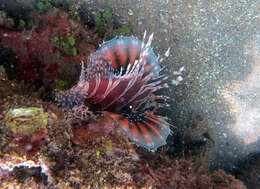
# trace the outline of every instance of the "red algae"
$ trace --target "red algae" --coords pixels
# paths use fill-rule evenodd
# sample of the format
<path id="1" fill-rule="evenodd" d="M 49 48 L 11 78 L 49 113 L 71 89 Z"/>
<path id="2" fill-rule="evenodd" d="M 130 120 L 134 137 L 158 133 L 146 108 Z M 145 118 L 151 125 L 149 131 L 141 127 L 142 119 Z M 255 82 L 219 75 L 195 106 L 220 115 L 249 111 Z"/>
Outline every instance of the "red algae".
<path id="1" fill-rule="evenodd" d="M 66 12 L 61 11 L 54 9 L 42 15 L 38 15 L 35 22 L 40 22 L 29 31 L 14 31 L 3 28 L 0 28 L 0 37 L 1 41 L 0 44 L 8 48 L 12 48 L 16 54 L 18 59 L 18 64 L 16 70 L 18 79 L 33 82 L 39 85 L 44 82 L 51 83 L 57 78 L 57 74 L 61 71 L 63 66 L 70 66 L 74 63 L 84 60 L 93 49 L 95 49 L 95 45 L 89 43 L 84 45 L 78 41 L 85 38 L 88 38 L 88 31 L 79 23 L 72 20 Z M 56 38 L 61 40 L 68 37 L 73 38 L 76 42 L 70 47 L 61 46 L 53 40 Z M 63 49 L 68 48 L 74 49 L 76 54 L 72 54 Z M 64 40 L 61 42 L 65 43 Z"/>
<path id="2" fill-rule="evenodd" d="M 15 139 L 12 141 L 13 143 L 18 145 L 18 147 L 29 155 L 32 156 L 36 155 L 40 150 L 42 147 L 48 144 L 48 139 L 47 130 L 46 128 L 42 128 L 41 130 L 31 135 L 27 135 L 19 134 L 14 135 Z"/>

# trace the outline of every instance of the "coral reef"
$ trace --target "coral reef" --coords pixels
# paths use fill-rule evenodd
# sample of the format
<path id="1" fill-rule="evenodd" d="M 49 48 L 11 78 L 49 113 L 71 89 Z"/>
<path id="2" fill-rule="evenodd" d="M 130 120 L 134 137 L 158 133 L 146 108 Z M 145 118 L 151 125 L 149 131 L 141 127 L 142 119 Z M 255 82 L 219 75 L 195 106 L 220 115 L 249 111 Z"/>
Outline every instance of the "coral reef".
<path id="1" fill-rule="evenodd" d="M 54 8 L 44 1 L 40 1 L 37 5 L 38 9 L 41 13 L 35 17 L 34 27 L 27 31 L 27 22 L 19 22 L 24 31 L 14 30 L 14 26 L 6 27 L 11 22 L 5 13 L 0 13 L 4 19 L 3 26 L 0 30 L 1 42 L 0 56 L 1 60 L 0 73 L 0 188 L 48 188 L 52 189 L 73 188 L 163 188 L 190 189 L 195 188 L 208 189 L 212 188 L 221 189 L 242 189 L 246 188 L 242 182 L 221 170 L 210 173 L 203 158 L 198 159 L 194 157 L 175 159 L 170 159 L 166 154 L 167 146 L 160 148 L 157 153 L 149 152 L 131 142 L 120 129 L 120 124 L 109 116 L 98 112 L 93 112 L 90 106 L 82 103 L 72 107 L 63 112 L 49 99 L 42 99 L 41 85 L 48 87 L 48 84 L 53 83 L 52 90 L 63 90 L 71 85 L 77 79 L 76 74 L 72 76 L 71 72 L 77 72 L 77 67 L 73 65 L 84 59 L 95 49 L 95 43 L 90 40 L 98 41 L 95 34 L 85 29 L 81 24 L 70 18 L 69 14 Z M 110 19 L 110 10 L 106 9 L 102 16 Z M 16 65 L 14 54 L 9 52 L 13 52 L 18 56 Z"/>
<path id="2" fill-rule="evenodd" d="M 69 111 L 63 113 L 53 103 L 41 101 L 37 95 L 31 94 L 31 96 L 17 95 L 21 94 L 17 88 L 15 90 L 18 94 L 11 94 L 9 93 L 17 84 L 15 80 L 9 81 L 2 68 L 1 74 L 0 87 L 3 92 L 0 107 L 1 114 L 0 119 L 1 136 L 0 147 L 0 183 L 2 188 L 116 188 L 195 188 L 242 189 L 246 188 L 242 182 L 220 170 L 213 173 L 209 173 L 202 159 L 196 161 L 191 159 L 169 159 L 165 154 L 168 148 L 162 148 L 156 153 L 148 152 L 142 148 L 138 148 L 131 142 L 127 138 L 118 127 L 118 122 L 105 115 L 95 115 L 85 107 L 79 107 L 85 109 L 85 114 L 75 114 Z M 41 129 L 32 134 L 24 136 L 18 136 L 5 125 L 5 117 L 8 110 L 13 109 L 25 108 L 27 107 L 37 107 L 50 115 L 53 121 L 48 121 L 47 126 L 41 123 Z M 42 136 L 45 136 L 42 142 Z"/>

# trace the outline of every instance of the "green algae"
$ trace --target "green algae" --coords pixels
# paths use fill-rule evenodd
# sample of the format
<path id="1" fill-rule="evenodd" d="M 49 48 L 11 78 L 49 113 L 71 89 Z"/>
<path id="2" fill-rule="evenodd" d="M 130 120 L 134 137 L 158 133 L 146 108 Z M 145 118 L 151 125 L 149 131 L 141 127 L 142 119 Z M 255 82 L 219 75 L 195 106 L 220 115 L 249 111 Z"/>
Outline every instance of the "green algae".
<path id="1" fill-rule="evenodd" d="M 69 45 L 74 46 L 75 44 L 75 39 L 71 36 L 67 36 L 67 40 L 69 44 Z"/>
<path id="2" fill-rule="evenodd" d="M 94 14 L 95 29 L 100 37 L 107 39 L 115 37 L 117 35 L 127 35 L 131 34 L 132 28 L 132 26 L 128 24 L 125 24 L 118 26 L 117 22 L 114 19 L 111 10 L 111 8 L 107 7 L 105 7 L 103 12 L 98 12 Z"/>
<path id="3" fill-rule="evenodd" d="M 41 1 L 37 3 L 37 6 L 39 10 L 43 10 L 46 9 L 44 8 L 49 9 L 53 8 L 53 6 L 50 2 L 46 1 L 45 3 L 45 1 Z"/>
<path id="4" fill-rule="evenodd" d="M 53 8 L 53 5 L 49 2 L 48 1 L 45 3 L 45 7 L 49 9 Z"/>
<path id="5" fill-rule="evenodd" d="M 73 56 L 77 56 L 77 50 L 74 46 L 72 49 L 72 54 Z"/>
<path id="6" fill-rule="evenodd" d="M 78 52 L 75 46 L 76 42 L 76 39 L 72 36 L 69 35 L 65 37 L 55 36 L 54 36 L 50 39 L 59 49 L 59 50 L 68 55 L 75 56 L 79 55 L 78 54 Z"/>
<path id="7" fill-rule="evenodd" d="M 43 2 L 39 2 L 38 1 L 37 6 L 40 10 L 43 10 L 44 8 L 44 3 Z"/>
<path id="8" fill-rule="evenodd" d="M 111 9 L 107 7 L 106 8 L 105 6 L 103 15 L 104 19 L 108 25 L 112 25 L 113 23 L 113 19 L 111 11 Z"/>
<path id="9" fill-rule="evenodd" d="M 66 81 L 62 80 L 57 80 L 55 83 L 54 89 L 55 88 L 57 90 L 66 90 L 64 89 L 68 88 L 68 83 Z"/>
<path id="10" fill-rule="evenodd" d="M 132 27 L 131 25 L 126 24 L 124 25 L 123 25 L 118 29 L 114 32 L 118 35 L 129 35 L 131 33 Z"/>
<path id="11" fill-rule="evenodd" d="M 24 27 L 25 29 L 26 23 L 22 18 L 21 20 L 20 18 L 18 27 L 23 29 Z"/>
<path id="12" fill-rule="evenodd" d="M 100 151 L 98 150 L 96 150 L 96 155 L 98 159 L 100 156 Z"/>

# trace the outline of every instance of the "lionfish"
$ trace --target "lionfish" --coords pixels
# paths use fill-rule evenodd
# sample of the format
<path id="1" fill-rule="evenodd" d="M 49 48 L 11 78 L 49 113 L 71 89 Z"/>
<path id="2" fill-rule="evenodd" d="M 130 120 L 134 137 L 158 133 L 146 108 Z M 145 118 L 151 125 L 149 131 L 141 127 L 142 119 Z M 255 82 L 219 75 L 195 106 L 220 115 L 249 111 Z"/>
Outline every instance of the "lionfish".
<path id="1" fill-rule="evenodd" d="M 178 85 L 182 80 L 182 73 L 184 67 L 180 68 L 178 72 L 174 72 L 171 77 L 169 74 L 162 74 L 165 68 L 161 68 L 160 63 L 164 60 L 160 56 L 156 56 L 151 46 L 153 34 L 149 37 L 147 44 L 144 42 L 146 37 L 146 31 L 142 41 L 135 37 L 123 36 L 118 36 L 111 40 L 103 43 L 96 52 L 92 53 L 89 57 L 85 66 L 82 62 L 82 69 L 78 83 L 71 89 L 67 91 L 63 91 L 58 94 L 56 99 L 59 105 L 64 108 L 82 104 L 91 105 L 97 111 L 110 115 L 113 119 L 117 120 L 122 131 L 133 141 L 138 145 L 143 147 L 151 151 L 155 151 L 159 147 L 165 144 L 168 136 L 171 132 L 170 125 L 165 117 L 160 115 L 156 115 L 155 112 L 158 108 L 168 104 L 164 100 L 170 97 L 157 95 L 154 93 L 161 89 L 168 88 L 170 84 Z M 165 57 L 169 56 L 169 49 L 165 52 Z"/>

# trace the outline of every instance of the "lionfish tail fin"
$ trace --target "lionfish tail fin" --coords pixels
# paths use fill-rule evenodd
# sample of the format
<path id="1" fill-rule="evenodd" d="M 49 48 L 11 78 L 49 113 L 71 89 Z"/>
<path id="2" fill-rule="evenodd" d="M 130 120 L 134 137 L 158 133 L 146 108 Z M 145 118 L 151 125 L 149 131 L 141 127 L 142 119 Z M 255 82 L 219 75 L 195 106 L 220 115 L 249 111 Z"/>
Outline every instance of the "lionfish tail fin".
<path id="1" fill-rule="evenodd" d="M 154 115 L 154 114 L 150 112 L 140 113 L 134 113 L 127 115 L 109 112 L 107 112 L 110 116 L 119 122 L 119 125 L 122 130 L 125 134 L 127 136 L 139 146 L 141 146 L 153 152 L 155 151 L 161 146 L 166 144 L 166 140 L 169 134 L 171 134 L 170 124 L 166 121 L 165 117 L 160 116 L 158 115 Z"/>

